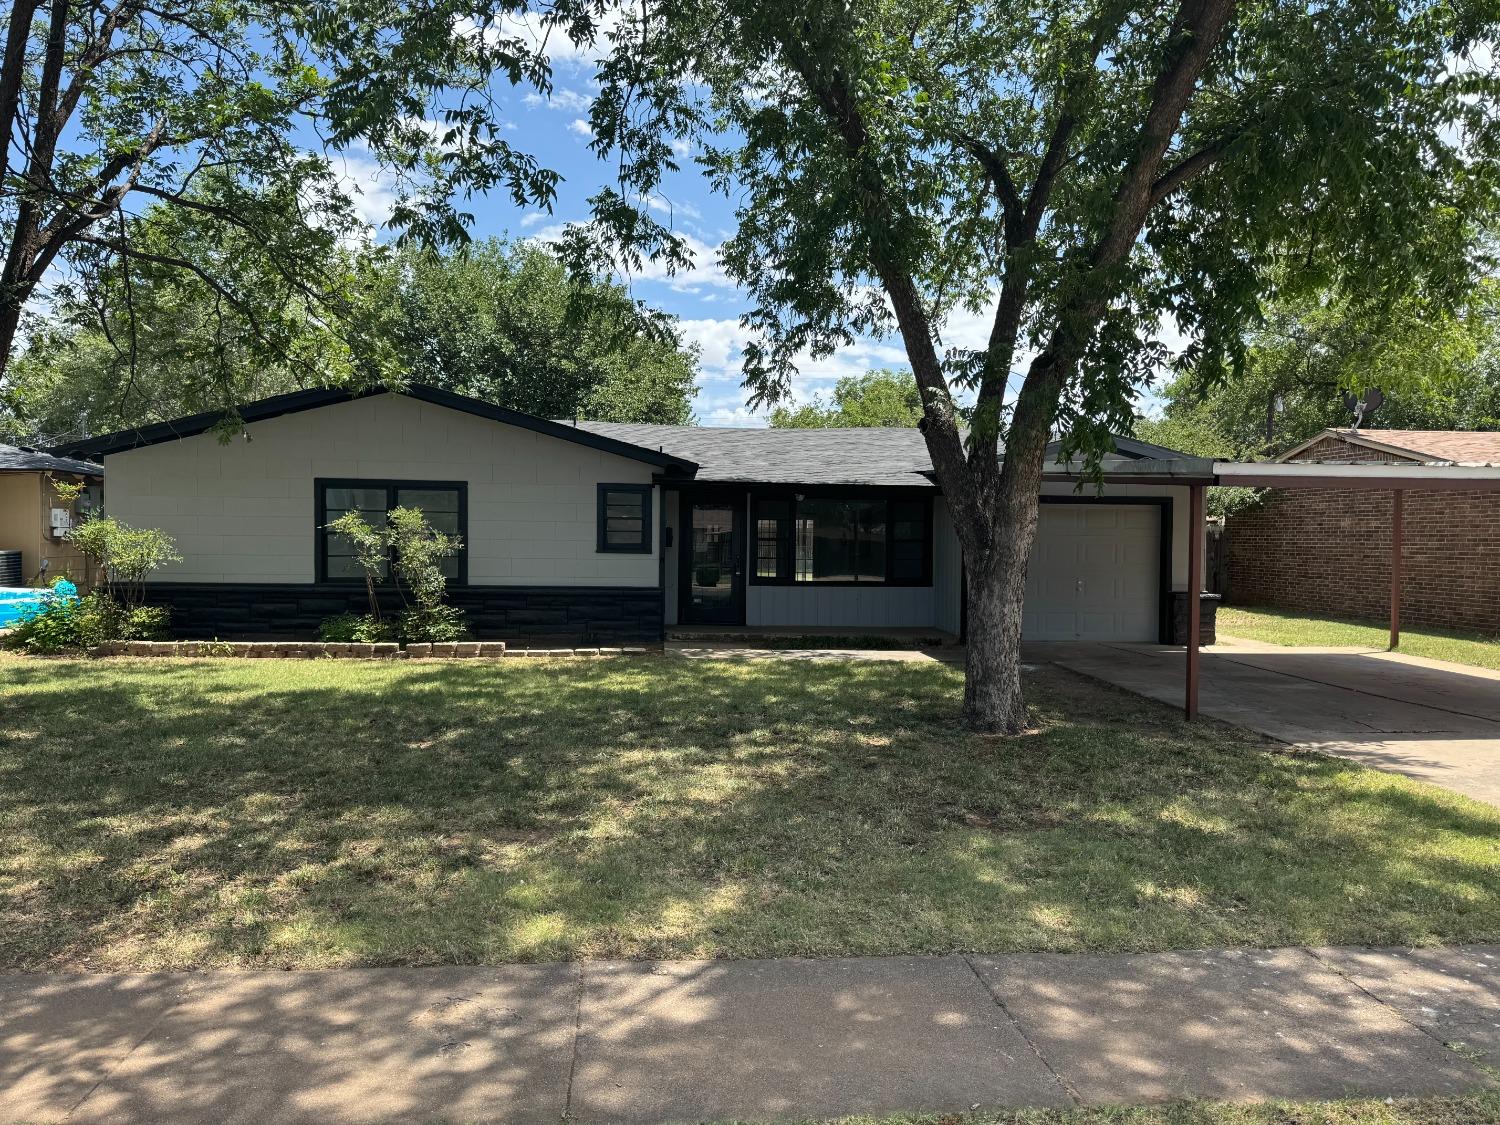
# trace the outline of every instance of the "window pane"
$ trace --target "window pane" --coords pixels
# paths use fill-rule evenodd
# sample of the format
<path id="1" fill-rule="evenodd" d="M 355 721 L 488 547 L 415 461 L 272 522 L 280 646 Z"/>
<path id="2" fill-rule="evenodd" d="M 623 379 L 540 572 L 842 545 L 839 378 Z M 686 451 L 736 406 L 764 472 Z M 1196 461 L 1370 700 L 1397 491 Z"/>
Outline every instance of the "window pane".
<path id="1" fill-rule="evenodd" d="M 924 503 L 909 501 L 898 501 L 893 506 L 893 515 L 894 519 L 893 538 L 897 540 L 925 540 L 926 524 L 926 512 Z"/>
<path id="2" fill-rule="evenodd" d="M 433 517 L 435 513 L 452 513 L 456 527 L 456 518 L 458 510 L 458 492 L 454 489 L 397 489 L 397 506 L 419 508 L 433 525 L 437 527 L 437 522 Z"/>
<path id="3" fill-rule="evenodd" d="M 789 500 L 756 500 L 756 577 L 782 579 L 790 577 L 789 569 L 791 526 L 790 520 L 791 504 Z"/>
<path id="4" fill-rule="evenodd" d="M 897 541 L 893 547 L 892 576 L 894 580 L 910 582 L 919 580 L 923 577 L 925 558 L 925 543 L 918 541 Z"/>
<path id="5" fill-rule="evenodd" d="M 340 513 L 347 510 L 358 510 L 368 512 L 384 512 L 387 505 L 387 493 L 384 488 L 334 487 L 325 490 L 325 507 L 331 514 L 336 508 Z"/>
<path id="6" fill-rule="evenodd" d="M 361 579 L 365 577 L 365 573 L 354 558 L 346 556 L 335 556 L 330 554 L 326 561 L 328 577 L 332 579 L 355 578 Z M 379 572 L 378 577 L 384 580 L 388 575 L 388 568 L 383 565 Z"/>
<path id="7" fill-rule="evenodd" d="M 823 582 L 882 582 L 886 580 L 887 504 L 882 500 L 851 500 L 812 498 L 798 502 L 795 535 L 795 576 L 798 581 Z"/>
<path id="8" fill-rule="evenodd" d="M 600 495 L 602 526 L 601 549 L 644 550 L 650 538 L 649 522 L 647 518 L 648 494 L 642 491 L 604 489 Z"/>

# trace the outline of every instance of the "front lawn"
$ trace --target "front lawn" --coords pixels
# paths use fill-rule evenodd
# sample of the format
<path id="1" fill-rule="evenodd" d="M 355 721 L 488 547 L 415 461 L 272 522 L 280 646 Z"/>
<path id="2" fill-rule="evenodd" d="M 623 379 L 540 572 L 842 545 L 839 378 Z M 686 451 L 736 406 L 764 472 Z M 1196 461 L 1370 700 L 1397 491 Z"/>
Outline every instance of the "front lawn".
<path id="1" fill-rule="evenodd" d="M 1244 608 L 1221 606 L 1216 614 L 1219 634 L 1294 647 L 1321 646 L 1356 646 L 1385 650 L 1389 642 L 1389 623 L 1314 617 L 1299 612 L 1262 608 Z M 1500 637 L 1440 630 L 1402 628 L 1399 653 L 1500 670 Z"/>
<path id="2" fill-rule="evenodd" d="M 1284 753 L 1257 737 L 1208 722 L 1189 727 L 1170 709 L 1046 667 L 1030 676 L 1038 730 L 1010 741 L 969 736 L 954 724 L 962 674 L 938 664 L 642 659 L 425 663 L 251 660 L 40 660 L 0 656 L 0 969 L 469 963 L 569 958 L 860 954 L 960 950 L 1155 950 L 1228 945 L 1405 944 L 1500 939 L 1500 810 L 1349 762 Z"/>

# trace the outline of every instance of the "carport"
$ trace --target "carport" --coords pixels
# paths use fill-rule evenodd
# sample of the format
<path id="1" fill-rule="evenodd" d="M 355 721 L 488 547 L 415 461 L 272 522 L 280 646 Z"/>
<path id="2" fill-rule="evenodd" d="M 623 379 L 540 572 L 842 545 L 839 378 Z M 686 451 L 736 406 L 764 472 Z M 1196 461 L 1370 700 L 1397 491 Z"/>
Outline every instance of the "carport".
<path id="1" fill-rule="evenodd" d="M 1388 491 L 1392 496 L 1389 610 L 1390 629 L 1389 652 L 1399 649 L 1403 584 L 1403 499 L 1406 491 L 1500 491 L 1500 466 L 1488 464 L 1452 464 L 1275 462 L 1269 463 L 1214 462 L 1212 484 L 1257 488 Z M 1201 672 L 1200 639 L 1201 598 L 1205 533 L 1204 504 L 1205 484 L 1194 483 L 1191 489 L 1190 518 L 1191 526 L 1184 701 L 1185 716 L 1191 721 L 1198 716 Z"/>

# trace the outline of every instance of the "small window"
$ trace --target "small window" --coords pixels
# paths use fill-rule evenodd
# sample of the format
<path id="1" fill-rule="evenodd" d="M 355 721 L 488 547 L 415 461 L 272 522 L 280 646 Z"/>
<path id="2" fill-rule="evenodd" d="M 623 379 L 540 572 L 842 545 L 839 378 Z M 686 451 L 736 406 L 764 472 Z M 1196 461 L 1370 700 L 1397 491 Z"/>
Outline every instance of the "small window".
<path id="1" fill-rule="evenodd" d="M 650 553 L 652 549 L 651 520 L 651 503 L 652 485 L 602 484 L 598 486 L 598 528 L 597 551 L 613 553 Z"/>

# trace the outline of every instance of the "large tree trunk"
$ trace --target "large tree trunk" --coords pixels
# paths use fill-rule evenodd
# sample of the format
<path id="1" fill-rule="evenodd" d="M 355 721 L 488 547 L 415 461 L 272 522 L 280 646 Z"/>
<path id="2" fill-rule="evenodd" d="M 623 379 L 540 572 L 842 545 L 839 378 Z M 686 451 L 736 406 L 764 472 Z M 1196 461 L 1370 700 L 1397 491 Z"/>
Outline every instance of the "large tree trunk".
<path id="1" fill-rule="evenodd" d="M 967 662 L 963 717 L 968 726 L 983 733 L 1017 734 L 1030 726 L 1021 683 L 1020 646 L 1028 561 L 1035 535 L 1039 504 L 1038 487 L 1012 487 L 1003 490 L 994 513 L 992 541 L 988 550 L 966 551 L 968 570 L 967 601 Z M 1039 486 L 1040 464 L 1035 479 Z"/>

